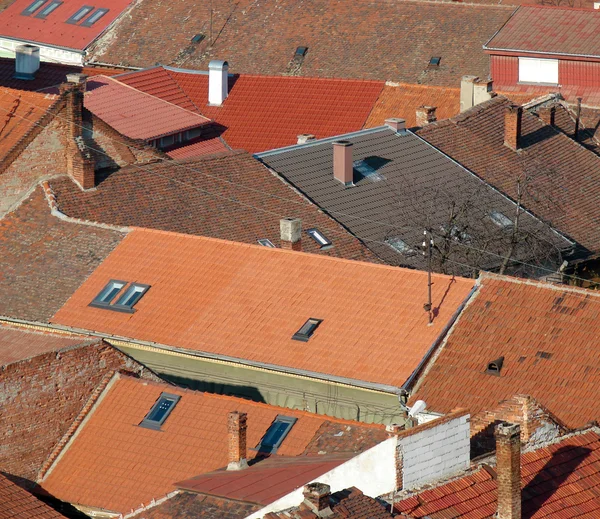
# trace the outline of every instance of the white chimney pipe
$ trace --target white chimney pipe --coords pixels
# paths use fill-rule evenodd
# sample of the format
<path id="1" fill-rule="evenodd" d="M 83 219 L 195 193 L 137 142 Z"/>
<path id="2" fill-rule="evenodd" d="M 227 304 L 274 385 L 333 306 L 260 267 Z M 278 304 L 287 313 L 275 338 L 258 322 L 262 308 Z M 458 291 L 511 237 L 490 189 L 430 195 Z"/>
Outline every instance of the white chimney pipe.
<path id="1" fill-rule="evenodd" d="M 209 64 L 209 94 L 208 103 L 212 106 L 221 106 L 228 95 L 228 65 L 227 61 L 217 60 L 212 60 Z"/>
<path id="2" fill-rule="evenodd" d="M 40 48 L 34 45 L 24 44 L 16 47 L 15 67 L 14 79 L 31 80 L 35 79 L 35 74 L 38 70 L 40 66 Z"/>

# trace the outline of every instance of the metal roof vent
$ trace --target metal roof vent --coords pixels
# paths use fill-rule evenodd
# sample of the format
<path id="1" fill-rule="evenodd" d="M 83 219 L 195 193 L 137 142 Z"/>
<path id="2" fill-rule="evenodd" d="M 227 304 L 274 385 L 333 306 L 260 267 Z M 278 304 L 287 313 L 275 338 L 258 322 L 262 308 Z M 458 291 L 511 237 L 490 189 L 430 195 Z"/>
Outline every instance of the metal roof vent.
<path id="1" fill-rule="evenodd" d="M 504 356 L 499 358 L 489 363 L 485 372 L 488 374 L 496 376 L 500 376 L 500 375 L 504 360 Z"/>

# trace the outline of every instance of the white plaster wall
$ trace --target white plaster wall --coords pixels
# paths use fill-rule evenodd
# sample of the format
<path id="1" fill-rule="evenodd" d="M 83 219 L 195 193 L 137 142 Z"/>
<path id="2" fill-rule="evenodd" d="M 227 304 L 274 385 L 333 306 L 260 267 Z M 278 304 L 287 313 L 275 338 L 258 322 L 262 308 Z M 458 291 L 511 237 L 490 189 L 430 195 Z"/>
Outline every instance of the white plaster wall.
<path id="1" fill-rule="evenodd" d="M 426 483 L 440 479 L 459 472 L 468 469 L 470 461 L 470 432 L 469 415 L 463 415 L 453 420 L 400 439 L 397 448 L 402 450 L 403 460 L 403 489 L 407 490 L 421 486 Z"/>
<path id="2" fill-rule="evenodd" d="M 38 43 L 34 44 L 40 48 L 40 61 L 82 66 L 84 57 L 82 53 L 45 46 Z M 22 41 L 22 42 L 1 38 L 0 39 L 0 55 L 3 57 L 15 58 L 15 47 L 29 42 Z"/>
<path id="3" fill-rule="evenodd" d="M 375 497 L 395 490 L 396 476 L 395 457 L 397 438 L 393 437 L 358 455 L 312 481 L 306 483 L 318 482 L 330 485 L 332 492 L 336 492 L 353 486 L 359 488 L 366 496 Z M 303 486 L 247 517 L 247 519 L 259 519 L 269 512 L 282 510 L 299 505 L 303 502 Z"/>

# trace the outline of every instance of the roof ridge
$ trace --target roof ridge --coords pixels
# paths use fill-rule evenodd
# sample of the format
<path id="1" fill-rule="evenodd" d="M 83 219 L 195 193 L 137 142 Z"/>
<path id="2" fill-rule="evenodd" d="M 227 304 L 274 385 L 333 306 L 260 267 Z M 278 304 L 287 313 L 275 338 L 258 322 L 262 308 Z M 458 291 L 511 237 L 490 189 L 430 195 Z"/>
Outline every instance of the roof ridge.
<path id="1" fill-rule="evenodd" d="M 515 284 L 519 284 L 532 286 L 559 291 L 564 291 L 588 295 L 600 298 L 600 293 L 596 290 L 588 289 L 569 285 L 552 283 L 547 281 L 542 281 L 531 279 L 520 278 L 512 276 L 507 276 L 485 271 L 481 271 L 479 278 L 482 286 L 485 286 L 486 279 L 493 280 L 503 281 Z"/>

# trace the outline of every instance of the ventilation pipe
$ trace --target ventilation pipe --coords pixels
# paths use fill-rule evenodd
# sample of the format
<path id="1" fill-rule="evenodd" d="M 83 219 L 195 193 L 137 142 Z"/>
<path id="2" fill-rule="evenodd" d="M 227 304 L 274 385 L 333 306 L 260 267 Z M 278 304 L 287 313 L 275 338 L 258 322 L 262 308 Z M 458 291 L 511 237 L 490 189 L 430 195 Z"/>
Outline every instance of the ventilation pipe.
<path id="1" fill-rule="evenodd" d="M 14 79 L 31 80 L 35 79 L 35 75 L 40 67 L 40 48 L 34 45 L 24 44 L 16 47 L 15 64 L 15 70 Z"/>
<path id="2" fill-rule="evenodd" d="M 217 60 L 212 60 L 209 64 L 209 93 L 208 104 L 212 106 L 221 106 L 226 98 L 228 97 L 228 65 L 227 61 Z"/>

